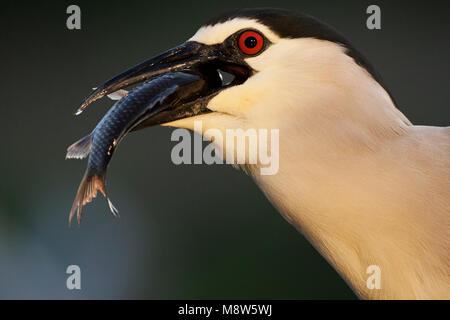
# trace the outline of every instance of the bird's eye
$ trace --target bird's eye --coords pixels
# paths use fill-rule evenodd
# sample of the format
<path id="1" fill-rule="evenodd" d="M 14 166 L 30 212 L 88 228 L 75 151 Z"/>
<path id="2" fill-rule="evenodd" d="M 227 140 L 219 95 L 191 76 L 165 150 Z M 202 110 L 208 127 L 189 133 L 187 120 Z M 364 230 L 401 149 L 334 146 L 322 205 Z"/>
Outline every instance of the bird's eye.
<path id="1" fill-rule="evenodd" d="M 242 33 L 239 38 L 238 43 L 239 49 L 245 54 L 249 55 L 253 55 L 259 53 L 263 47 L 264 43 L 264 39 L 262 35 L 259 33 L 255 31 L 251 30 L 247 30 Z"/>

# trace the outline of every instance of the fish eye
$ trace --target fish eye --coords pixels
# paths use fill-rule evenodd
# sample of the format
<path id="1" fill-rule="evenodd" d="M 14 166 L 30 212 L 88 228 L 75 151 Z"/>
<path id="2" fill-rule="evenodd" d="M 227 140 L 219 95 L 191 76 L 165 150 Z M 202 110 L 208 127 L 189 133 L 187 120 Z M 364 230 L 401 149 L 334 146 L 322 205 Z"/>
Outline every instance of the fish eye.
<path id="1" fill-rule="evenodd" d="M 239 48 L 244 54 L 249 55 L 254 55 L 258 53 L 262 50 L 264 43 L 264 38 L 261 33 L 258 32 L 253 30 L 247 30 L 243 32 L 242 32 L 240 36 L 239 35 L 238 46 Z"/>

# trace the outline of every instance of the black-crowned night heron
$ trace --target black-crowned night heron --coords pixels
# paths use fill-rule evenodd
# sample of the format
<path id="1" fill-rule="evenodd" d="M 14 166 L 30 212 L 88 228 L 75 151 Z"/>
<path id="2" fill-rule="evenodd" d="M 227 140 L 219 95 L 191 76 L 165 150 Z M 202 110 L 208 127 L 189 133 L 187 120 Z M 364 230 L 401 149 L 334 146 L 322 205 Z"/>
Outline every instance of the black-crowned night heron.
<path id="1" fill-rule="evenodd" d="M 206 134 L 212 128 L 223 131 L 240 128 L 244 130 L 254 128 L 279 129 L 279 171 L 272 175 L 260 175 L 259 164 L 242 164 L 273 204 L 292 225 L 302 232 L 362 298 L 450 298 L 450 128 L 415 126 L 397 109 L 389 93 L 375 71 L 359 52 L 352 47 L 347 40 L 329 27 L 308 16 L 277 9 L 245 9 L 226 14 L 205 24 L 184 44 L 122 73 L 95 90 L 83 103 L 80 110 L 96 99 L 132 84 L 169 72 L 194 69 L 205 74 L 225 71 L 234 75 L 234 80 L 211 93 L 200 96 L 192 103 L 156 113 L 140 124 L 139 128 L 159 124 L 195 130 L 193 121 L 202 120 L 201 134 Z M 373 265 L 378 266 L 382 275 L 381 289 L 368 289 L 366 269 Z M 214 141 L 226 156 L 226 143 Z"/>

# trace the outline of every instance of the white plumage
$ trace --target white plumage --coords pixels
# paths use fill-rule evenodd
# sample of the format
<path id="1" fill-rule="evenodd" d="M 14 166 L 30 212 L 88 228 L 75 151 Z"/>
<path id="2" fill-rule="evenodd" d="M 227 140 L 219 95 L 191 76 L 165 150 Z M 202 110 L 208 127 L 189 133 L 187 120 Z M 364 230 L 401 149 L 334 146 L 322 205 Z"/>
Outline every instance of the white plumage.
<path id="1" fill-rule="evenodd" d="M 302 232 L 362 298 L 427 299 L 450 299 L 450 128 L 415 126 L 396 108 L 385 90 L 336 43 L 309 38 L 292 39 L 280 38 L 266 26 L 252 19 L 238 18 L 229 21 L 201 28 L 191 40 L 209 44 L 219 43 L 232 33 L 244 28 L 258 28 L 273 44 L 261 54 L 245 61 L 257 72 L 243 84 L 224 90 L 209 102 L 208 108 L 215 112 L 168 123 L 167 125 L 192 129 L 194 120 L 203 120 L 203 129 L 252 128 L 280 129 L 280 166 L 278 174 L 271 176 L 260 176 L 257 164 L 245 168 L 274 205 L 289 222 Z M 366 287 L 366 268 L 371 265 L 379 266 L 382 273 L 381 290 L 371 290 Z"/>

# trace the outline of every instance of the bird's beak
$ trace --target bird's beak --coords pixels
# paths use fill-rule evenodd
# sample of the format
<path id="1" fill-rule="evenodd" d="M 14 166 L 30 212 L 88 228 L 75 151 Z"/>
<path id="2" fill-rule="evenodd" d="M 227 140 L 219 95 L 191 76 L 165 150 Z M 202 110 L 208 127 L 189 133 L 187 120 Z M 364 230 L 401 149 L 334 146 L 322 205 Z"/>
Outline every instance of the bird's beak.
<path id="1" fill-rule="evenodd" d="M 210 87 L 211 91 L 198 98 L 189 105 L 183 106 L 185 110 L 180 114 L 178 109 L 178 118 L 185 117 L 195 114 L 191 109 L 196 108 L 206 108 L 207 102 L 211 98 L 221 90 L 232 85 L 243 83 L 250 75 L 250 69 L 243 62 L 235 61 L 236 59 L 219 45 L 207 45 L 192 41 L 188 41 L 181 45 L 143 62 L 129 69 L 107 81 L 92 92 L 86 97 L 77 109 L 75 115 L 81 114 L 88 105 L 94 101 L 128 86 L 145 81 L 162 74 L 170 72 L 187 72 L 201 74 Z M 222 70 L 234 74 L 235 78 L 232 82 L 226 85 L 222 84 L 222 79 L 218 70 Z M 147 122 L 146 126 L 167 122 L 177 119 L 170 114 L 154 121 Z"/>

